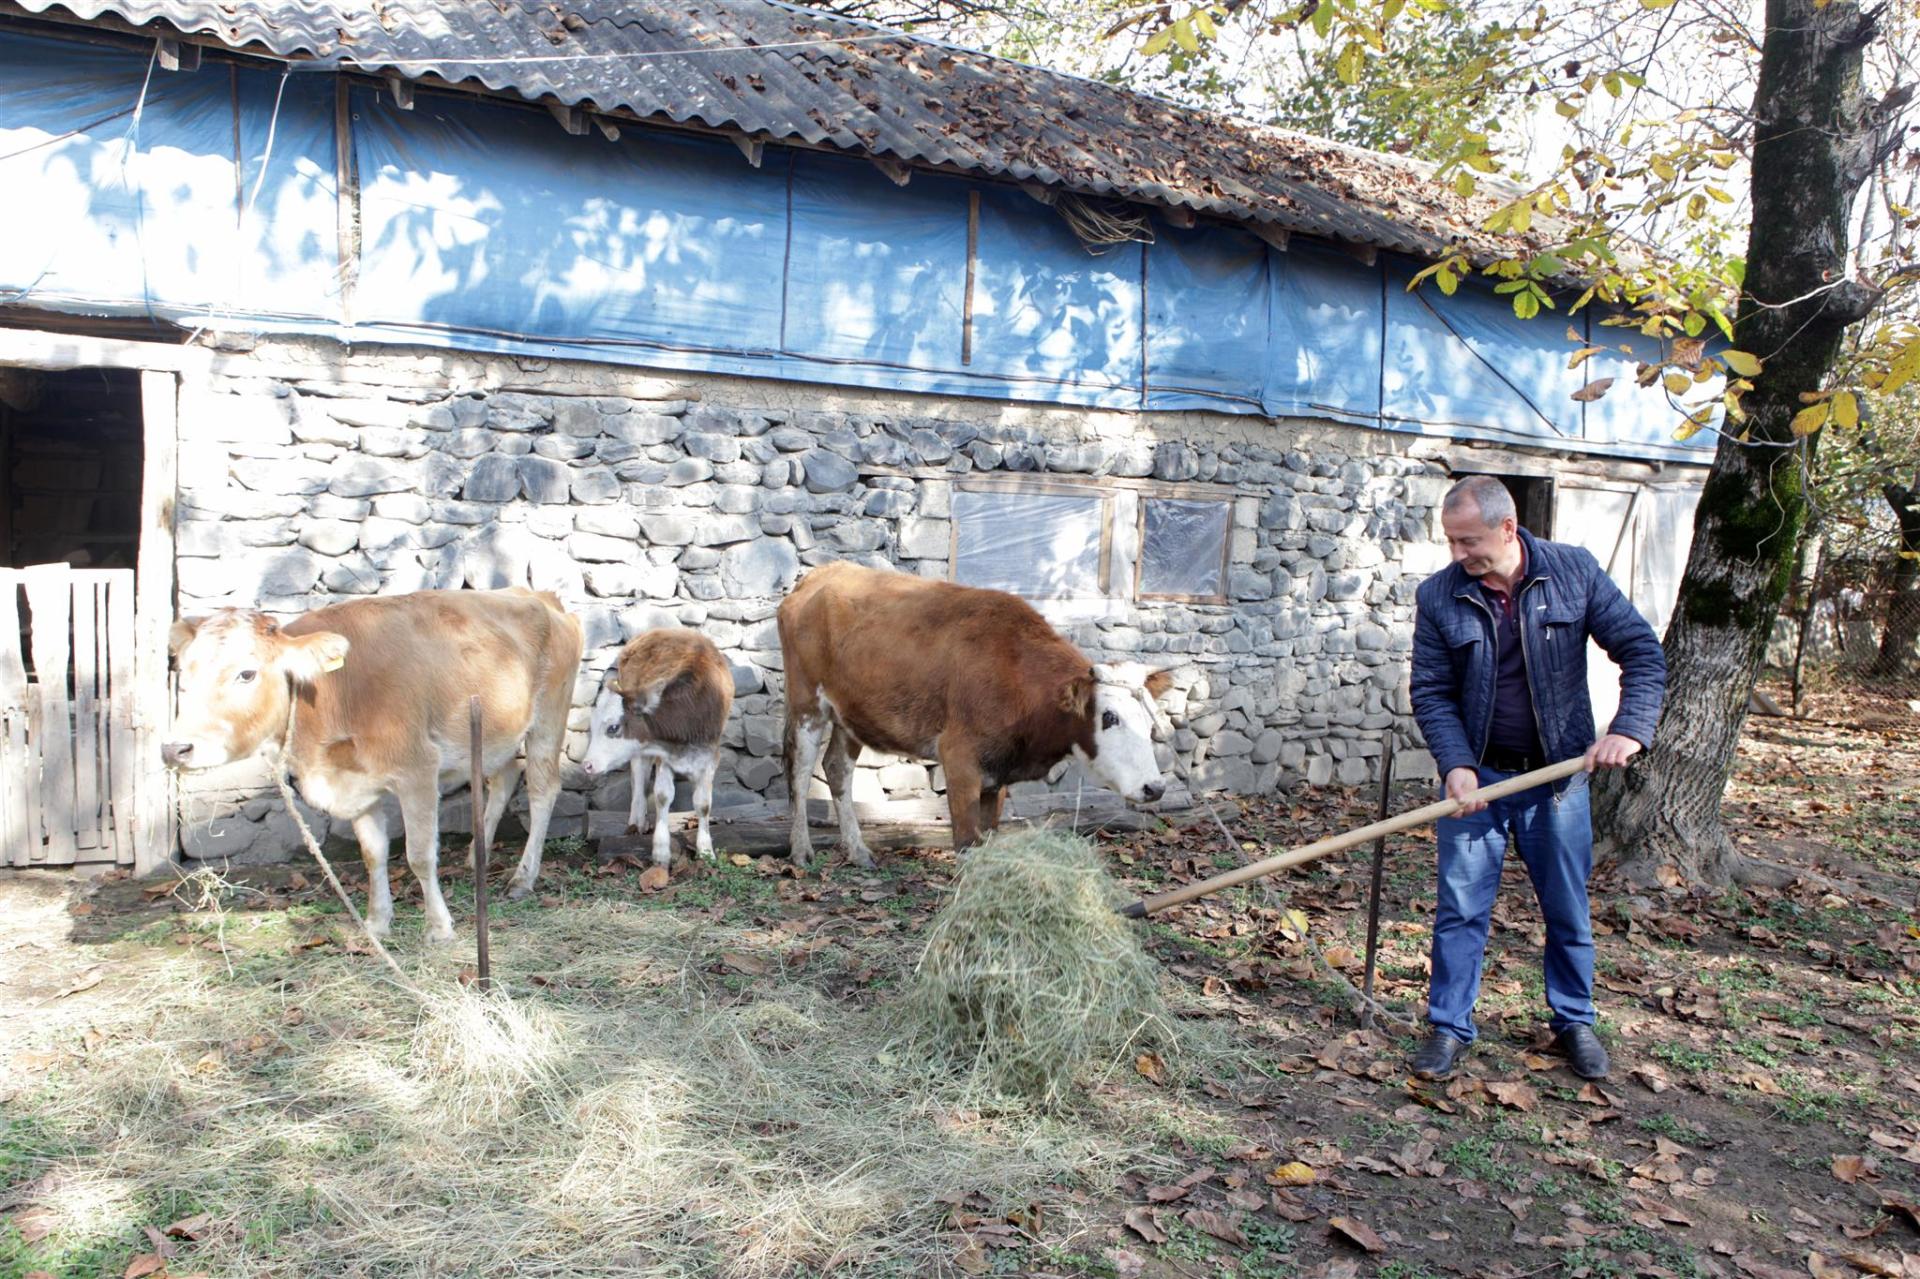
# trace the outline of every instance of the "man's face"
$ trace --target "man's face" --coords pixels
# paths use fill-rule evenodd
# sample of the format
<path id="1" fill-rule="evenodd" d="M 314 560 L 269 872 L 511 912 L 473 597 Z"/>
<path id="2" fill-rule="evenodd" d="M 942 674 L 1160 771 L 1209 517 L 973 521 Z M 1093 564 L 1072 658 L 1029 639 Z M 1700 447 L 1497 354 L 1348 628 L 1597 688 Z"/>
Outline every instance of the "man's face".
<path id="1" fill-rule="evenodd" d="M 1517 542 L 1516 519 L 1509 517 L 1492 526 L 1486 524 L 1476 504 L 1463 503 L 1450 511 L 1443 511 L 1442 524 L 1453 559 L 1470 576 L 1478 578 L 1514 559 L 1514 548 Z"/>

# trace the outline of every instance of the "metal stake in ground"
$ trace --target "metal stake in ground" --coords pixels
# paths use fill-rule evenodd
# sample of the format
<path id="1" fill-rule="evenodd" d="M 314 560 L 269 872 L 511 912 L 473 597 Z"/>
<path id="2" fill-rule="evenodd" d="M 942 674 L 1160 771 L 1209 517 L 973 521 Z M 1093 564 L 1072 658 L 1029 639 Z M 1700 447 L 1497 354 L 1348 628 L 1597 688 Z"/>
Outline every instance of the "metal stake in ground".
<path id="1" fill-rule="evenodd" d="M 1384 833 L 1376 837 L 1374 844 L 1362 994 L 1365 1001 L 1362 1005 L 1360 1024 L 1363 1029 L 1371 1028 L 1374 1016 L 1373 992 L 1376 963 L 1386 837 Z M 1394 757 L 1394 730 L 1390 727 L 1383 732 L 1383 752 L 1377 822 L 1385 822 L 1389 813 Z"/>
<path id="2" fill-rule="evenodd" d="M 487 875 L 490 852 L 485 830 L 485 788 L 483 750 L 482 711 L 480 698 L 476 695 L 470 698 L 470 756 L 473 829 L 472 848 L 477 948 L 477 977 L 479 989 L 490 990 L 490 968 L 487 900 Z"/>

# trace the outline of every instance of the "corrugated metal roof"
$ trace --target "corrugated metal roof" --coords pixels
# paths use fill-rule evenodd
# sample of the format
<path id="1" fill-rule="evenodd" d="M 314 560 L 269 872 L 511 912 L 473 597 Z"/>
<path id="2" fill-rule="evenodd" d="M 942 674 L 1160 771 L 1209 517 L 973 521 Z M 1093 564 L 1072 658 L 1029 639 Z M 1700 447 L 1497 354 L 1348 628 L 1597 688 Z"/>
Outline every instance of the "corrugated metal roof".
<path id="1" fill-rule="evenodd" d="M 1515 243 L 1478 229 L 1497 203 L 1489 195 L 1463 199 L 1414 162 L 1188 109 L 1158 98 L 770 0 L 697 0 L 673 7 L 584 0 L 13 0 L 28 12 L 157 24 L 238 49 L 481 87 L 523 98 L 813 145 L 1166 206 L 1433 258 L 1459 247 L 1479 262 L 1512 255 Z"/>

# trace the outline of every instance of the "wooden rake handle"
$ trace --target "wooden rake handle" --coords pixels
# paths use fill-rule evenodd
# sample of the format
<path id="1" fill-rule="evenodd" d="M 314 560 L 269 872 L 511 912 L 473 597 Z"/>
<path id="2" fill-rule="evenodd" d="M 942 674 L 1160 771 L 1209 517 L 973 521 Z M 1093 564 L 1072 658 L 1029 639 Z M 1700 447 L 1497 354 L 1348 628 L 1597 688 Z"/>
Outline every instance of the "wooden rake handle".
<path id="1" fill-rule="evenodd" d="M 1335 836 L 1289 850 L 1266 859 L 1160 894 L 1143 898 L 1118 909 L 1127 918 L 1141 918 L 1179 904 L 1362 844 L 1372 839 L 1403 832 L 1455 814 L 1465 801 L 1446 798 L 1415 810 Z M 1585 771 L 1585 757 L 1575 757 L 1475 790 L 1472 799 L 1489 802 Z"/>

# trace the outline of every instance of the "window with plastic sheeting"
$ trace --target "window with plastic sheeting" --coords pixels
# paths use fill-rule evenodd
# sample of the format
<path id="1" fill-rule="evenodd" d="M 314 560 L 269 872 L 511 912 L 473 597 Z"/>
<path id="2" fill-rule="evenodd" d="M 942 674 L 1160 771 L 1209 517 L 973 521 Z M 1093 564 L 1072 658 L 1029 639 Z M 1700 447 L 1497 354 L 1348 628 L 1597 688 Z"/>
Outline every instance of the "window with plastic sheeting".
<path id="1" fill-rule="evenodd" d="M 1140 502 L 1140 539 L 1136 591 L 1140 599 L 1167 599 L 1200 602 L 1226 601 L 1232 501 L 1216 499 L 1146 497 Z"/>
<path id="2" fill-rule="evenodd" d="M 978 482 L 956 487 L 952 497 L 953 554 L 950 574 L 956 583 L 1007 591 L 1027 598 L 1054 599 L 1105 597 L 1110 555 L 1110 498 L 1101 491 L 1025 484 L 1014 486 Z"/>

